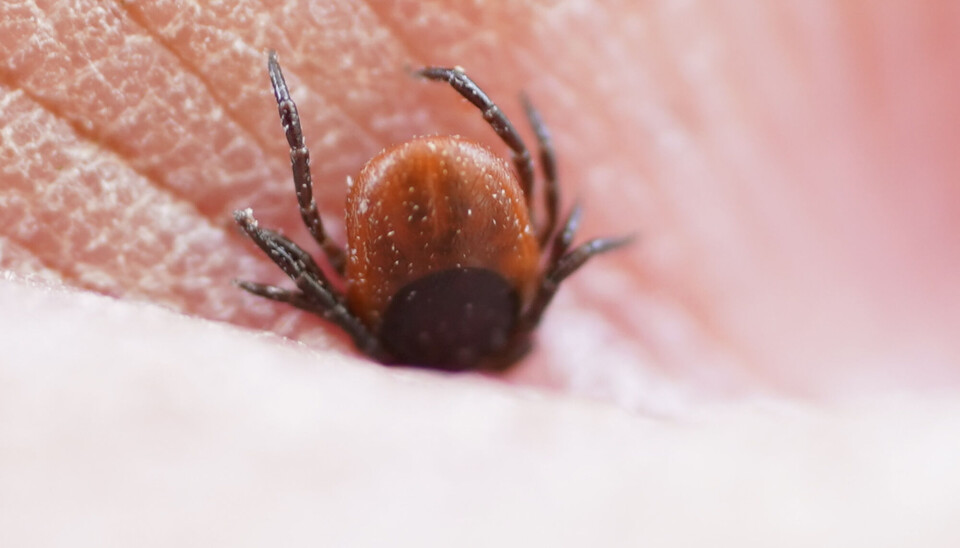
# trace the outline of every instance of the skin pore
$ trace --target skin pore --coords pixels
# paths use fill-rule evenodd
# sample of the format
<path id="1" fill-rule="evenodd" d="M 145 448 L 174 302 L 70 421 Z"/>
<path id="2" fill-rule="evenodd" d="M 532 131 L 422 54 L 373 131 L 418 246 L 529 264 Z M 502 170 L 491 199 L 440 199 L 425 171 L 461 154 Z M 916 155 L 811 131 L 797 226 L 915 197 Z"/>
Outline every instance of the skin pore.
<path id="1" fill-rule="evenodd" d="M 960 407 L 950 399 L 960 380 L 960 327 L 959 159 L 953 136 L 960 122 L 960 82 L 950 72 L 960 50 L 956 8 L 930 3 L 879 5 L 761 3 L 724 8 L 701 3 L 510 2 L 455 6 L 445 2 L 238 2 L 219 6 L 75 0 L 58 4 L 7 2 L 0 9 L 0 253 L 3 344 L 0 351 L 0 529 L 52 540 L 84 519 L 90 539 L 107 530 L 132 541 L 149 530 L 164 539 L 195 538 L 232 544 L 304 535 L 325 540 L 394 538 L 401 533 L 437 540 L 594 542 L 635 538 L 665 545 L 709 539 L 760 545 L 786 530 L 797 544 L 900 538 L 941 542 L 958 507 L 955 462 Z M 408 70 L 424 65 L 463 65 L 533 142 L 516 94 L 528 92 L 553 133 L 566 208 L 579 198 L 585 207 L 581 238 L 636 231 L 641 236 L 631 249 L 599 259 L 564 285 L 540 329 L 536 353 L 502 378 L 446 376 L 377 367 L 358 358 L 344 338 L 317 318 L 246 295 L 229 283 L 234 278 L 286 283 L 233 226 L 232 210 L 251 206 L 263 225 L 280 228 L 313 252 L 296 212 L 287 154 L 265 71 L 265 49 L 276 48 L 301 113 L 322 215 L 339 241 L 346 179 L 382 148 L 423 133 L 461 134 L 507 154 L 475 110 L 444 86 L 412 79 Z M 37 534 L 31 522 L 57 524 Z"/>

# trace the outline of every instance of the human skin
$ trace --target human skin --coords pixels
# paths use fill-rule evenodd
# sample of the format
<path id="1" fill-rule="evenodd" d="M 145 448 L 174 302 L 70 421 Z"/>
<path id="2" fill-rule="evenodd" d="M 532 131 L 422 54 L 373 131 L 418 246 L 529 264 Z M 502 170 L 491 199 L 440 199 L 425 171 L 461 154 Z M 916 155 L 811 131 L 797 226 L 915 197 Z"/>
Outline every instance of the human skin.
<path id="1" fill-rule="evenodd" d="M 262 544 L 268 539 L 380 545 L 406 538 L 439 543 L 717 545 L 949 544 L 960 536 L 951 519 L 960 509 L 958 368 L 960 160 L 953 135 L 960 124 L 959 11 L 947 3 L 736 3 L 586 3 L 507 2 L 470 6 L 441 2 L 239 2 L 216 7 L 169 2 L 74 2 L 5 2 L 0 8 L 0 247 L 3 359 L 0 363 L 0 530 L 15 544 L 100 544 L 105 537 L 129 544 Z M 592 263 L 565 285 L 540 328 L 536 352 L 505 376 L 444 375 L 376 366 L 357 356 L 343 336 L 317 318 L 243 294 L 228 282 L 234 278 L 284 283 L 274 266 L 234 229 L 231 211 L 251 206 L 263 225 L 281 229 L 312 250 L 297 216 L 285 147 L 264 69 L 266 48 L 276 49 L 301 112 L 323 216 L 338 239 L 346 178 L 383 147 L 422 133 L 459 133 L 506 153 L 477 112 L 443 85 L 411 80 L 408 69 L 426 64 L 463 66 L 525 131 L 516 93 L 527 91 L 553 131 L 567 207 L 578 197 L 586 207 L 581 237 L 638 232 L 637 245 Z"/>

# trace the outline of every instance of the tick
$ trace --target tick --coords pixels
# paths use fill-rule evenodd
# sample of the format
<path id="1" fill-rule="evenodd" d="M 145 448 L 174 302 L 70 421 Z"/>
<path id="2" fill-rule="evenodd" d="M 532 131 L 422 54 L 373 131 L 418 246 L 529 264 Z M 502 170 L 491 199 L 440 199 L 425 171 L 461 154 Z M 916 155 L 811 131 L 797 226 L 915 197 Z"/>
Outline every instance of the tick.
<path id="1" fill-rule="evenodd" d="M 582 210 L 576 205 L 558 225 L 559 191 L 550 136 L 535 108 L 523 97 L 526 114 L 538 141 L 540 166 L 544 180 L 544 222 L 533 222 L 534 166 L 532 156 L 514 127 L 494 102 L 459 68 L 423 68 L 415 74 L 426 79 L 445 82 L 481 111 L 484 118 L 512 152 L 512 166 L 482 145 L 456 136 L 419 137 L 386 149 L 368 162 L 348 189 L 345 218 L 346 250 L 328 239 L 313 196 L 309 152 L 305 144 L 297 109 L 287 89 L 275 51 L 268 54 L 268 70 L 290 153 L 294 183 L 301 219 L 322 251 L 335 283 L 307 252 L 282 234 L 259 226 L 250 209 L 234 212 L 239 226 L 297 286 L 292 290 L 246 281 L 235 282 L 245 291 L 313 313 L 343 328 L 361 352 L 384 364 L 399 364 L 451 371 L 478 369 L 502 370 L 518 360 L 529 349 L 533 332 L 562 281 L 594 257 L 627 244 L 630 237 L 595 239 L 571 248 Z"/>

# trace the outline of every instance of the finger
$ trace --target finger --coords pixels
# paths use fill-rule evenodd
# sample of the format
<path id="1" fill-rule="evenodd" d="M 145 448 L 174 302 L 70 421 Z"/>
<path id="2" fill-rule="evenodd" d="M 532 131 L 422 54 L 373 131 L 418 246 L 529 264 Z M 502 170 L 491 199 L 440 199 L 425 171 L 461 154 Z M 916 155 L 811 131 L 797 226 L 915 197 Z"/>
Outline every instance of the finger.
<path id="1" fill-rule="evenodd" d="M 504 546 L 528 539 L 533 543 L 617 545 L 628 539 L 665 546 L 733 545 L 744 546 L 797 545 L 882 545 L 903 537 L 930 547 L 957 544 L 959 411 L 956 399 L 909 396 L 835 407 L 829 413 L 799 405 L 765 405 L 761 415 L 755 405 L 703 406 L 696 425 L 644 418 L 573 398 L 535 397 L 468 376 L 444 377 L 420 371 L 385 370 L 370 363 L 322 355 L 280 339 L 172 313 L 155 307 L 78 293 L 56 292 L 0 282 L 1 308 L 27 311 L 19 317 L 0 315 L 0 330 L 9 336 L 0 365 L 0 436 L 5 448 L 0 454 L 0 525 L 9 544 L 60 545 L 67 528 L 73 545 L 97 544 L 106 536 L 123 545 L 175 545 L 188 537 L 204 544 L 244 545 L 284 536 L 327 546 L 348 538 L 351 544 L 390 545 L 405 542 L 445 545 L 466 537 Z"/>

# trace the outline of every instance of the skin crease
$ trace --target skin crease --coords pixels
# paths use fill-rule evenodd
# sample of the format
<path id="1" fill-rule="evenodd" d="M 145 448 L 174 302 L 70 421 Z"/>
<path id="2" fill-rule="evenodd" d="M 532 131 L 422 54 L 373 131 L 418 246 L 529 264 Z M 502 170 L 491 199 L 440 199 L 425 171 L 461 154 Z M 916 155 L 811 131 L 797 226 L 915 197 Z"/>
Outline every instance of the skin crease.
<path id="1" fill-rule="evenodd" d="M 214 7 L 180 3 L 14 2 L 0 5 L 0 300 L 3 309 L 0 372 L 0 527 L 10 545 L 126 543 L 263 545 L 265 541 L 376 545 L 408 538 L 422 544 L 771 545 L 956 545 L 960 485 L 957 462 L 960 305 L 956 128 L 960 123 L 958 8 L 948 3 L 744 2 L 722 9 L 711 3 L 649 3 L 243 2 Z M 516 92 L 529 92 L 554 135 L 567 207 L 578 197 L 586 207 L 580 238 L 637 231 L 638 245 L 590 265 L 564 286 L 541 328 L 537 352 L 503 379 L 376 368 L 356 357 L 345 340 L 316 318 L 245 295 L 228 283 L 232 277 L 283 284 L 277 270 L 232 226 L 231 210 L 251 206 L 263 225 L 282 229 L 313 252 L 296 214 L 285 148 L 265 72 L 265 49 L 276 48 L 301 113 L 324 218 L 339 240 L 345 181 L 381 148 L 421 133 L 459 133 L 506 153 L 478 113 L 442 84 L 412 81 L 405 70 L 425 64 L 462 65 L 525 131 Z"/>

